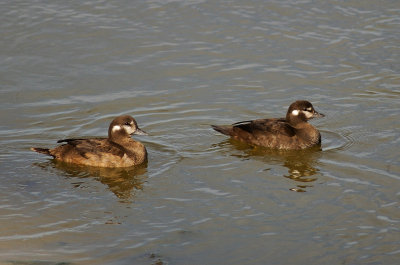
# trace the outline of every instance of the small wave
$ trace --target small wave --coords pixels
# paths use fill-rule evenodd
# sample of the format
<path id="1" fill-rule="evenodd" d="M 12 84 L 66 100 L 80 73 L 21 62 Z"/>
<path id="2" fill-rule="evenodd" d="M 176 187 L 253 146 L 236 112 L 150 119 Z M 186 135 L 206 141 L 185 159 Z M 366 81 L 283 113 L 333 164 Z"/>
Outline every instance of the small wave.
<path id="1" fill-rule="evenodd" d="M 348 150 L 346 149 L 348 149 L 353 145 L 355 141 L 352 136 L 350 132 L 347 132 L 343 134 L 338 133 L 330 131 L 320 130 L 322 135 L 322 147 L 323 151 Z"/>
<path id="2" fill-rule="evenodd" d="M 206 188 L 197 188 L 192 190 L 194 191 L 198 191 L 214 195 L 219 196 L 223 196 L 231 194 L 226 192 L 222 192 L 219 190 L 217 190 L 205 187 Z"/>

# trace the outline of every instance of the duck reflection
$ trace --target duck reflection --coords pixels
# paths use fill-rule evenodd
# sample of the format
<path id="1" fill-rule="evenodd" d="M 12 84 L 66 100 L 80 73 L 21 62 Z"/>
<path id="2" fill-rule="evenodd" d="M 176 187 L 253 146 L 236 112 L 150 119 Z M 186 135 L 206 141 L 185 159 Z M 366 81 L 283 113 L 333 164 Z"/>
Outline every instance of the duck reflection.
<path id="1" fill-rule="evenodd" d="M 87 183 L 82 179 L 89 178 L 94 178 L 103 184 L 108 186 L 108 189 L 114 193 L 122 202 L 130 202 L 134 198 L 137 191 L 142 190 L 145 182 L 145 178 L 147 171 L 147 164 L 126 168 L 111 168 L 93 167 L 62 162 L 54 160 L 48 162 L 35 164 L 38 166 L 45 168 L 54 168 L 63 172 L 66 177 L 71 178 L 77 178 L 78 181 L 71 183 L 78 188 Z"/>
<path id="2" fill-rule="evenodd" d="M 232 154 L 235 156 L 246 159 L 252 157 L 263 161 L 269 164 L 279 164 L 285 166 L 288 170 L 288 174 L 282 175 L 285 177 L 296 181 L 296 186 L 290 190 L 298 192 L 305 192 L 307 187 L 313 187 L 311 183 L 317 180 L 317 175 L 319 171 L 314 165 L 317 163 L 318 159 L 321 155 L 321 146 L 316 146 L 312 148 L 301 150 L 274 150 L 256 146 L 251 146 L 241 142 L 232 139 L 228 139 L 218 144 L 221 146 L 229 146 L 233 147 L 237 150 L 241 151 L 240 154 Z"/>

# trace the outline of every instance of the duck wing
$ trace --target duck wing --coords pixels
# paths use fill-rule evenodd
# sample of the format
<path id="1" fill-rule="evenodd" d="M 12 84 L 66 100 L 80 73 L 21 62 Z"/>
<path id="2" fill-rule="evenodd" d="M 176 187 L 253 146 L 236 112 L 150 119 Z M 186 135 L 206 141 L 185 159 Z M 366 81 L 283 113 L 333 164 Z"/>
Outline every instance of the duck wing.
<path id="1" fill-rule="evenodd" d="M 64 146 L 68 146 L 68 149 L 72 149 L 83 157 L 87 158 L 87 154 L 96 154 L 100 155 L 101 153 L 105 153 L 110 155 L 114 155 L 119 157 L 123 157 L 125 153 L 123 148 L 119 144 L 109 141 L 105 138 L 79 139 L 75 139 L 71 138 L 73 139 L 68 139 L 58 140 L 57 143 L 65 143 Z"/>
<path id="2" fill-rule="evenodd" d="M 279 119 L 261 119 L 253 120 L 238 122 L 233 124 L 233 131 L 236 128 L 247 132 L 251 134 L 260 134 L 267 133 L 285 135 L 291 137 L 295 135 L 295 129 L 286 122 L 287 119 L 281 118 Z"/>

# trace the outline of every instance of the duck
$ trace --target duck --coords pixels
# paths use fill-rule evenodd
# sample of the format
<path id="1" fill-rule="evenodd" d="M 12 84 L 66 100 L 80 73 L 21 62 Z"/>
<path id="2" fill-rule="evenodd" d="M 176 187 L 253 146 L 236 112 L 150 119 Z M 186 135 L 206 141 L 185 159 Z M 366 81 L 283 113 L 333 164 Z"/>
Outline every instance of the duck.
<path id="1" fill-rule="evenodd" d="M 115 168 L 130 167 L 142 164 L 147 162 L 147 151 L 144 144 L 131 138 L 132 135 L 149 135 L 141 129 L 140 129 L 135 119 L 129 115 L 121 115 L 112 120 L 109 126 L 108 133 L 108 138 L 73 138 L 60 140 L 56 141 L 63 144 L 52 149 L 46 148 L 38 148 L 32 147 L 30 150 L 53 157 L 56 161 L 98 167 Z"/>
<path id="2" fill-rule="evenodd" d="M 308 122 L 310 119 L 324 117 L 325 115 L 316 111 L 311 103 L 305 100 L 298 100 L 290 104 L 285 118 L 280 118 L 260 119 L 238 122 L 231 125 L 210 125 L 214 130 L 229 136 L 233 139 L 243 142 L 253 146 L 259 146 L 271 149 L 288 150 L 299 150 L 321 145 L 321 136 L 319 131 Z"/>

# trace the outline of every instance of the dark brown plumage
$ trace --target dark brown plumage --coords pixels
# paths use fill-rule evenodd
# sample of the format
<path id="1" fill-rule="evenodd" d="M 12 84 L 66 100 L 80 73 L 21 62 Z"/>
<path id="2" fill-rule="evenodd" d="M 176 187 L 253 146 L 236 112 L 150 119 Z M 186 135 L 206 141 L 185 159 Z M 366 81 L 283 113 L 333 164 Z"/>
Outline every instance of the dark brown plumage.
<path id="1" fill-rule="evenodd" d="M 57 160 L 66 162 L 91 166 L 104 167 L 129 167 L 141 164 L 147 161 L 147 152 L 145 146 L 141 143 L 132 139 L 131 134 L 146 135 L 146 133 L 139 128 L 134 118 L 128 115 L 124 115 L 115 118 L 110 124 L 108 132 L 108 138 L 76 139 L 69 139 L 59 140 L 58 143 L 65 143 L 53 149 L 39 148 L 31 148 L 31 150 L 44 154 L 52 156 Z"/>
<path id="2" fill-rule="evenodd" d="M 234 139 L 242 141 L 252 145 L 256 145 L 274 149 L 281 149 L 290 150 L 303 149 L 322 144 L 321 143 L 321 137 L 319 131 L 306 121 L 316 117 L 322 117 L 325 115 L 316 112 L 312 104 L 307 101 L 302 100 L 292 103 L 289 107 L 285 118 L 262 119 L 239 122 L 228 126 L 220 126 L 212 125 L 213 129 L 223 134 L 230 136 Z"/>

